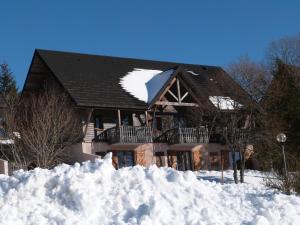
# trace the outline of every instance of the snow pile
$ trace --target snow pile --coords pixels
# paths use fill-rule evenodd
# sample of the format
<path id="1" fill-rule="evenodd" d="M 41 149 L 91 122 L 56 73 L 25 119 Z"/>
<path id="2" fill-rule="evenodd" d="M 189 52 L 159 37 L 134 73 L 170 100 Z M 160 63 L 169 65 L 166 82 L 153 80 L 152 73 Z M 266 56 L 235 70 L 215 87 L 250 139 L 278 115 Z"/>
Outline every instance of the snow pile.
<path id="1" fill-rule="evenodd" d="M 123 89 L 138 99 L 147 103 L 150 103 L 152 100 L 163 86 L 173 73 L 174 71 L 173 69 L 167 70 L 166 71 L 145 69 L 135 68 L 134 70 L 130 72 L 125 76 L 121 78 L 120 83 Z"/>
<path id="2" fill-rule="evenodd" d="M 62 165 L 50 170 L 37 169 L 27 172 L 18 171 L 12 177 L 0 176 L 0 224 L 14 225 L 75 224 L 85 225 L 108 224 L 181 224 L 223 224 L 232 225 L 243 224 L 252 225 L 300 224 L 300 197 L 283 195 L 267 188 L 260 184 L 261 174 L 257 173 L 249 173 L 252 179 L 245 178 L 248 183 L 236 185 L 230 182 L 223 185 L 218 182 L 220 172 L 181 172 L 168 168 L 158 168 L 154 166 L 147 168 L 137 166 L 115 170 L 111 164 L 111 154 L 93 164 L 88 162 L 81 166 L 77 164 L 74 166 Z M 230 179 L 232 172 L 227 172 L 224 177 Z"/>
<path id="3" fill-rule="evenodd" d="M 237 108 L 243 106 L 237 102 L 233 100 L 229 97 L 219 96 L 209 96 L 209 100 L 214 104 L 214 106 L 222 110 L 233 110 Z"/>

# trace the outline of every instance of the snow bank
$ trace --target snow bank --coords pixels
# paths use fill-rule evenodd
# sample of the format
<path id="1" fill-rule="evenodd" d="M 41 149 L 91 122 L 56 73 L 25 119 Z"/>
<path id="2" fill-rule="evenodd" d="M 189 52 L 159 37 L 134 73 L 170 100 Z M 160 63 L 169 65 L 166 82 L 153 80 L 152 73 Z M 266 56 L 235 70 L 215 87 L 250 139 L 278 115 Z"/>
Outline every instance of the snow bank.
<path id="1" fill-rule="evenodd" d="M 109 154 L 104 160 L 100 160 L 93 164 L 88 162 L 81 166 L 77 164 L 74 166 L 62 165 L 50 170 L 37 169 L 27 172 L 18 171 L 12 177 L 0 176 L 0 224 L 11 225 L 21 225 L 68 224 L 73 225 L 78 224 L 82 225 L 111 224 L 199 224 L 225 224 L 230 225 L 245 224 L 249 225 L 260 224 L 280 225 L 300 224 L 300 198 L 295 196 L 287 196 L 266 188 L 260 183 L 261 175 L 257 173 L 247 173 L 246 183 L 237 185 L 230 183 L 231 171 L 227 172 L 225 176 L 229 183 L 223 185 L 218 182 L 220 172 L 179 172 L 169 168 L 158 168 L 154 166 L 147 168 L 138 166 L 116 170 L 111 166 L 111 158 Z"/>

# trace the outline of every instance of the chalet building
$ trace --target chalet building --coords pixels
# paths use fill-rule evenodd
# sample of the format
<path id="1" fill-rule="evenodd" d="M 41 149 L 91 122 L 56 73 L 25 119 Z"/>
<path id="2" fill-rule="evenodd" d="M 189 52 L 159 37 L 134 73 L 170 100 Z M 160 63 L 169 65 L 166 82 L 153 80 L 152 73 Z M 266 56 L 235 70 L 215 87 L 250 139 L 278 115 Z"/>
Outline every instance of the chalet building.
<path id="1" fill-rule="evenodd" d="M 23 95 L 42 89 L 45 84 L 62 89 L 68 93 L 76 108 L 82 117 L 84 136 L 83 142 L 73 146 L 69 151 L 74 161 L 83 161 L 91 156 L 97 155 L 102 157 L 108 152 L 113 152 L 113 164 L 117 168 L 139 164 L 146 166 L 153 164 L 160 166 L 169 166 L 180 170 L 219 169 L 223 166 L 226 170 L 230 165 L 229 149 L 219 134 L 210 132 L 210 128 L 204 123 L 196 124 L 189 119 L 194 111 L 200 110 L 207 111 L 219 106 L 223 111 L 230 111 L 231 107 L 226 103 L 233 102 L 242 105 L 250 98 L 241 87 L 231 79 L 222 68 L 218 67 L 124 58 L 61 52 L 44 50 L 35 50 L 23 91 Z M 218 100 L 222 100 L 222 104 L 218 105 Z"/>

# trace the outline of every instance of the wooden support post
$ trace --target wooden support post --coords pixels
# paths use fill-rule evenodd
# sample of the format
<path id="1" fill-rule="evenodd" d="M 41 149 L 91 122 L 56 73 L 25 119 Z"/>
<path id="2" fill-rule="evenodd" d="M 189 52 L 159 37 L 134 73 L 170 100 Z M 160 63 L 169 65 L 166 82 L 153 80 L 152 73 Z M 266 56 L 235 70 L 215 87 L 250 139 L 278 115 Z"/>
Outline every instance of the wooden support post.
<path id="1" fill-rule="evenodd" d="M 168 90 L 168 92 L 176 101 L 180 101 L 179 100 L 174 93 L 170 90 Z"/>
<path id="2" fill-rule="evenodd" d="M 178 102 L 181 103 L 181 99 L 180 86 L 179 80 L 177 77 L 176 81 L 177 83 L 177 90 L 178 98 Z"/>
<path id="3" fill-rule="evenodd" d="M 88 134 L 87 133 L 88 126 L 90 122 L 92 114 L 94 110 L 95 109 L 91 108 L 88 113 L 87 121 L 85 122 L 84 137 Z"/>
<path id="4" fill-rule="evenodd" d="M 186 92 L 181 99 L 182 102 L 184 99 L 188 94 L 188 92 Z"/>
<path id="5" fill-rule="evenodd" d="M 121 113 L 120 109 L 117 110 L 118 114 L 118 126 L 121 127 Z"/>
<path id="6" fill-rule="evenodd" d="M 148 113 L 149 112 L 145 111 L 145 120 L 146 126 L 150 125 L 148 123 Z"/>

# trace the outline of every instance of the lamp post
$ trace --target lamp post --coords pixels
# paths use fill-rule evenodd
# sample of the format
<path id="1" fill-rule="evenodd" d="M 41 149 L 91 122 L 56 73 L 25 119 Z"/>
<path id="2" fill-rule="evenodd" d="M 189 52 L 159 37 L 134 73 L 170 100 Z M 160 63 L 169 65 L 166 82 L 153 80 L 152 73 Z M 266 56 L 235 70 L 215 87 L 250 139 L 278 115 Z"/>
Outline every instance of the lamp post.
<path id="1" fill-rule="evenodd" d="M 280 143 L 281 143 L 282 149 L 283 158 L 284 162 L 285 176 L 288 177 L 288 175 L 286 161 L 285 153 L 284 144 L 285 143 L 287 138 L 285 134 L 284 133 L 280 133 L 276 136 L 276 140 Z"/>

